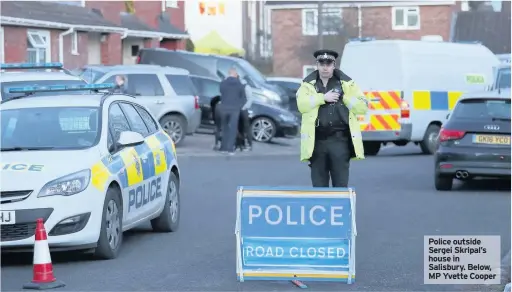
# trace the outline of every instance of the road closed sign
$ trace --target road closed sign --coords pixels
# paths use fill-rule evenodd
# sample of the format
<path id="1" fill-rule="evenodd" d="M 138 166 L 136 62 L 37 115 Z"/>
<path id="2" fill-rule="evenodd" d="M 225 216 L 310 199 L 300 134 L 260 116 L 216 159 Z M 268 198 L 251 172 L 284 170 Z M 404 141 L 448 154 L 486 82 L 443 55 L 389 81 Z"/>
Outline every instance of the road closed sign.
<path id="1" fill-rule="evenodd" d="M 237 197 L 237 216 L 236 225 L 237 257 L 236 270 L 239 281 L 252 280 L 288 280 L 311 281 L 333 281 L 351 283 L 355 282 L 355 239 L 356 235 L 355 212 L 355 193 L 354 189 L 338 188 L 279 188 L 239 187 Z"/>

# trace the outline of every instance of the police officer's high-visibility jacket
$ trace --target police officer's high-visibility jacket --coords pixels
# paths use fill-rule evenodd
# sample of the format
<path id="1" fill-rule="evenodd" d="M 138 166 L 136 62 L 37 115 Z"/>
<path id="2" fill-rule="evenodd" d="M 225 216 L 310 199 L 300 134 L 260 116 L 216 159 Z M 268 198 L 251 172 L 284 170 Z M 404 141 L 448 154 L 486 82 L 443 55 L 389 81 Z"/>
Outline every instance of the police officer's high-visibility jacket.
<path id="1" fill-rule="evenodd" d="M 298 108 L 302 115 L 301 136 L 301 153 L 300 157 L 301 161 L 308 161 L 311 157 L 313 153 L 315 142 L 315 130 L 319 107 L 325 103 L 324 97 L 324 93 L 318 93 L 315 87 L 318 71 L 314 71 L 304 79 L 300 87 L 297 92 L 297 102 Z M 365 115 L 368 109 L 368 99 L 354 81 L 340 71 L 336 69 L 334 73 L 335 77 L 340 79 L 342 89 L 344 94 L 342 101 L 349 110 L 349 125 L 354 151 L 352 159 L 359 160 L 364 159 L 364 151 L 360 127 L 357 115 Z"/>

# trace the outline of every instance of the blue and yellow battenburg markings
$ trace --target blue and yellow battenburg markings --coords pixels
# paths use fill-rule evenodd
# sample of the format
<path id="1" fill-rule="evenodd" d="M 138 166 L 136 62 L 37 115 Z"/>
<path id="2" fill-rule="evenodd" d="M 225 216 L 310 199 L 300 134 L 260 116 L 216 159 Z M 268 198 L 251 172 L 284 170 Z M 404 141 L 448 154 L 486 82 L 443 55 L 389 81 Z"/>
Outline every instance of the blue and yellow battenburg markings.
<path id="1" fill-rule="evenodd" d="M 455 106 L 458 100 L 463 93 L 459 91 L 413 91 L 413 110 L 452 110 Z"/>
<path id="2" fill-rule="evenodd" d="M 161 132 L 159 132 L 151 136 L 147 137 L 145 143 L 137 146 L 125 149 L 111 156 L 109 155 L 104 157 L 92 167 L 92 184 L 100 190 L 104 190 L 106 182 L 111 174 L 117 174 L 122 188 L 127 188 L 164 172 L 169 168 L 175 158 L 175 152 L 173 143 L 169 136 Z"/>

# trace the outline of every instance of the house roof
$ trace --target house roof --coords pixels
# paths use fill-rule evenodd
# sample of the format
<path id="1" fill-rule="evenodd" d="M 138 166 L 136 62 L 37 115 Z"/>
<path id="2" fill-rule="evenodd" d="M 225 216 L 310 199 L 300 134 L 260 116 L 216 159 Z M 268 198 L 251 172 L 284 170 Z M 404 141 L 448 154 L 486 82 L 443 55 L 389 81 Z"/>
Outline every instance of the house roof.
<path id="1" fill-rule="evenodd" d="M 143 31 L 151 31 L 155 32 L 156 31 L 147 25 L 134 15 L 126 12 L 121 12 L 121 26 L 130 30 Z"/>
<path id="2" fill-rule="evenodd" d="M 38 1 L 1 1 L 0 8 L 0 15 L 4 18 L 24 19 L 71 25 L 74 26 L 89 26 L 100 27 L 119 28 L 119 26 L 106 20 L 106 19 L 90 10 L 81 6 L 69 5 L 54 2 Z M 2 24 L 7 21 L 2 20 Z"/>
<path id="3" fill-rule="evenodd" d="M 171 24 L 169 16 L 165 13 L 161 13 L 158 17 L 158 31 L 159 31 L 173 35 L 180 36 L 184 38 L 188 38 L 189 34 L 186 32 L 182 30 Z"/>

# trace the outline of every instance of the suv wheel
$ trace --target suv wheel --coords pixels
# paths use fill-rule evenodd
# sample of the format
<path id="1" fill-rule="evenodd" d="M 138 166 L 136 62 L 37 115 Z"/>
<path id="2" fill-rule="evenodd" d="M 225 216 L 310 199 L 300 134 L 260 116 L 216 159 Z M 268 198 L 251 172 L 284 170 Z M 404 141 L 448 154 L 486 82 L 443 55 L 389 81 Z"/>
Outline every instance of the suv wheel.
<path id="1" fill-rule="evenodd" d="M 186 122 L 184 118 L 178 115 L 167 115 L 163 117 L 160 121 L 160 123 L 165 132 L 170 136 L 176 146 L 182 144 L 185 139 L 186 133 Z"/>

